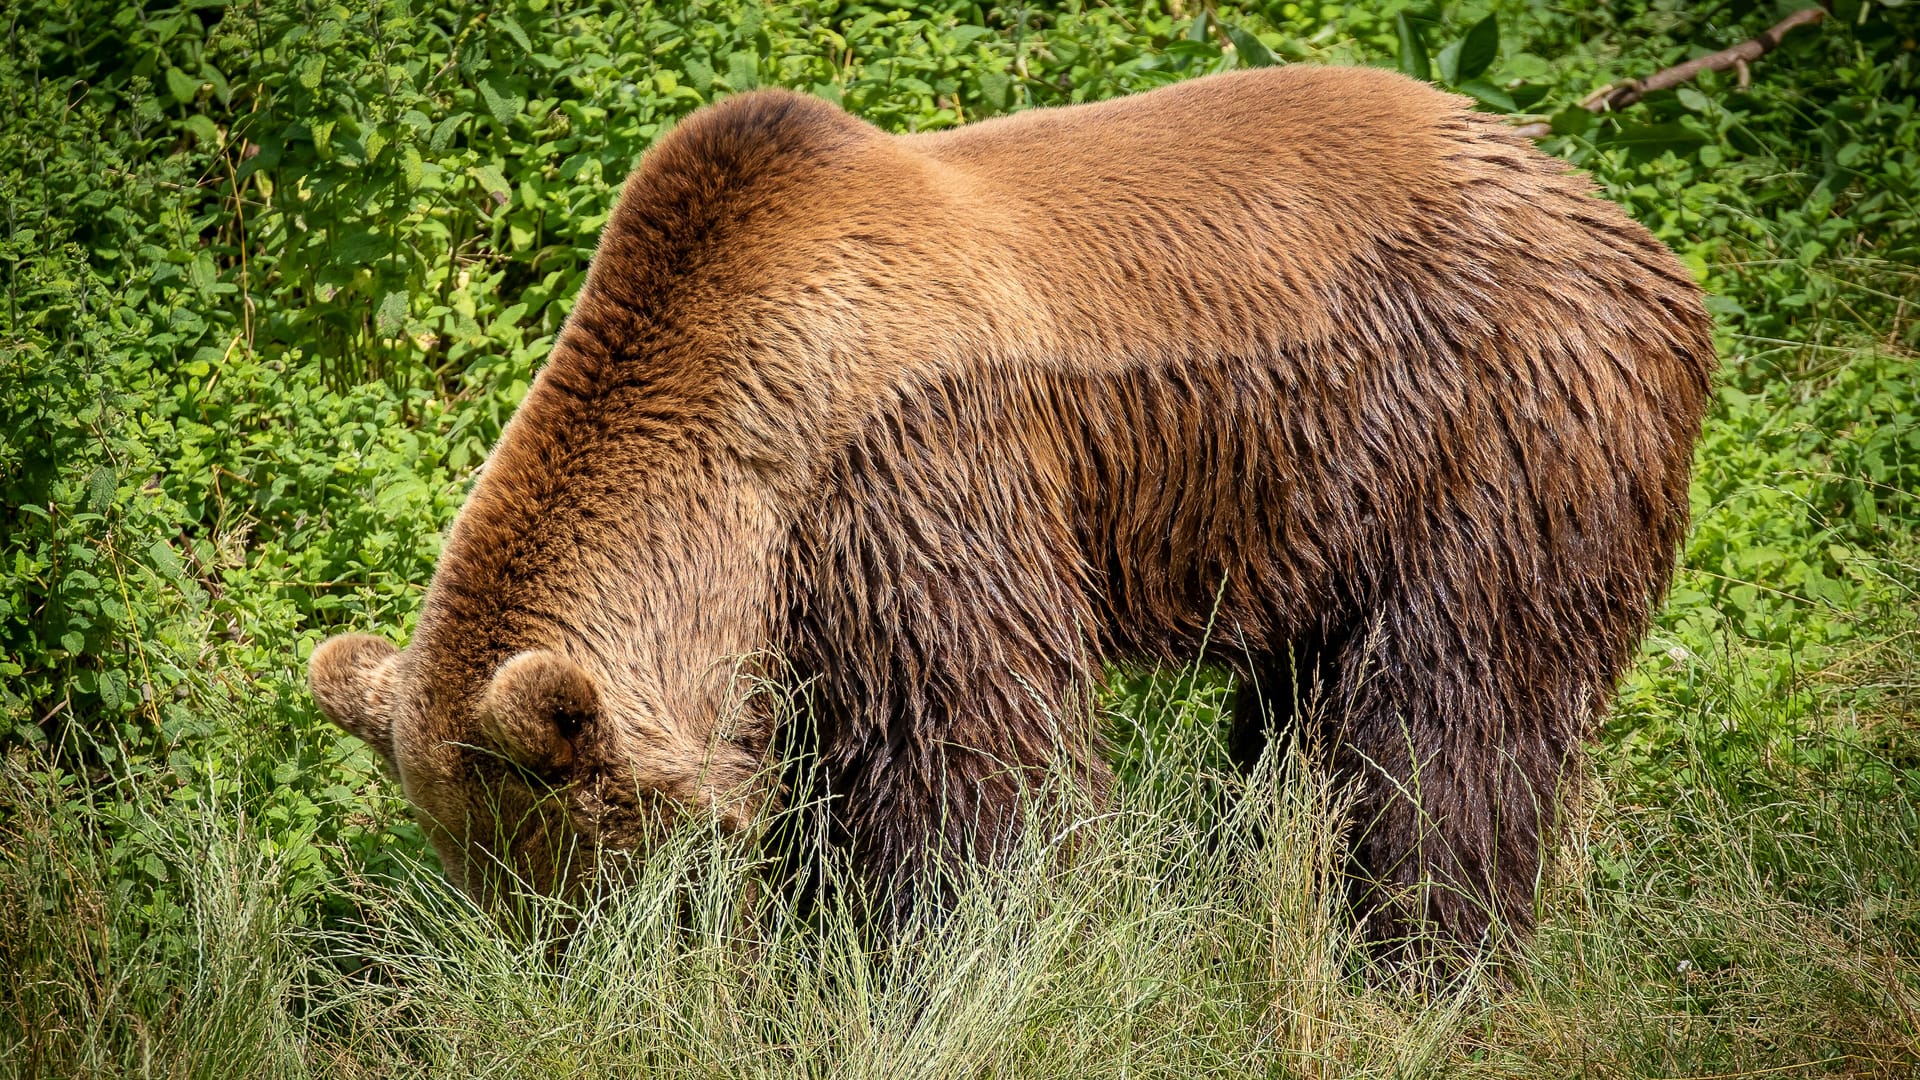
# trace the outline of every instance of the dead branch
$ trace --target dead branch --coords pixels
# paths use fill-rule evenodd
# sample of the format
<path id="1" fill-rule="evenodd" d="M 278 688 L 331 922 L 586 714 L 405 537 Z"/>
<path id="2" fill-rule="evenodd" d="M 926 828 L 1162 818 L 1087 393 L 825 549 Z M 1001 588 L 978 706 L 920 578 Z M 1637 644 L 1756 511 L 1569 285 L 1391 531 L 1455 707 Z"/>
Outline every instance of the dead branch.
<path id="1" fill-rule="evenodd" d="M 1664 69 L 1643 80 L 1630 80 L 1603 88 L 1581 101 L 1581 107 L 1595 113 L 1615 111 L 1638 102 L 1647 94 L 1676 87 L 1695 78 L 1703 72 L 1736 69 L 1743 89 L 1748 83 L 1748 63 L 1778 48 L 1784 36 L 1795 28 L 1821 21 L 1828 13 L 1821 7 L 1797 10 L 1754 38 L 1729 48 Z M 1551 135 L 1551 125 L 1543 120 L 1516 126 L 1516 132 L 1534 139 Z"/>

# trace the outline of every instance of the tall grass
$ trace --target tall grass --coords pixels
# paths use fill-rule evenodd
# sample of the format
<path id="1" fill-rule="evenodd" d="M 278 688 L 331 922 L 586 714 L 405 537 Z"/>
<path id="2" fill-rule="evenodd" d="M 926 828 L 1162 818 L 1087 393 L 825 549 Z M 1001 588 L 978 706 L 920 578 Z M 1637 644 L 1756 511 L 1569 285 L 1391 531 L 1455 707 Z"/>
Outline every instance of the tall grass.
<path id="1" fill-rule="evenodd" d="M 1036 808 L 1028 843 L 1002 869 L 973 871 L 948 914 L 878 943 L 850 886 L 814 911 L 765 886 L 762 851 L 683 834 L 581 910 L 536 903 L 529 932 L 506 934 L 422 865 L 391 879 L 335 886 L 354 918 L 300 926 L 269 843 L 223 806 L 146 798 L 156 835 L 195 838 L 162 853 L 166 885 L 146 894 L 109 877 L 99 829 L 52 777 L 9 761 L 0 800 L 5 825 L 0 898 L 11 987 L 0 1000 L 0 1076 L 834 1076 L 901 1080 L 963 1076 L 1598 1076 L 1762 1073 L 1908 1076 L 1919 1060 L 1919 809 L 1904 799 L 1836 801 L 1834 792 L 1701 753 L 1693 782 L 1659 805 L 1624 803 L 1605 755 L 1541 895 L 1541 930 L 1530 944 L 1510 943 L 1455 980 L 1437 982 L 1374 966 L 1352 940 L 1343 894 L 1342 796 L 1298 745 L 1278 746 L 1250 778 L 1233 775 L 1218 752 L 1219 699 L 1189 678 L 1154 682 L 1119 723 L 1151 725 L 1152 747 L 1108 806 Z M 1697 724 L 1750 724 L 1767 706 L 1735 663 L 1707 676 Z M 1895 639 L 1882 669 L 1911 683 L 1915 650 Z"/>
<path id="2" fill-rule="evenodd" d="M 76 790 L 76 777 L 28 769 L 28 755 L 15 754 L 0 773 L 0 965 L 8 985 L 0 997 L 0 1075 L 31 1077 L 207 1077 L 298 1075 L 304 1065 L 292 1016 L 296 984 L 310 965 L 289 922 L 291 907 L 279 863 L 230 807 L 148 801 L 135 812 L 155 818 L 148 833 L 160 843 L 145 865 L 169 887 L 153 889 L 119 878 L 104 839 L 106 810 Z"/>

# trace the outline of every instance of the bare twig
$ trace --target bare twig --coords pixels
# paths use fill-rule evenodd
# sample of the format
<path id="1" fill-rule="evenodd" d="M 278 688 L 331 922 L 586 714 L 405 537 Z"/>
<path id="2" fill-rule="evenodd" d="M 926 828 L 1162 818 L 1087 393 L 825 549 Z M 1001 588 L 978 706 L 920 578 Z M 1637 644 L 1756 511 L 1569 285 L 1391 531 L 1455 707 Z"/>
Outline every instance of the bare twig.
<path id="1" fill-rule="evenodd" d="M 1643 80 L 1630 80 L 1603 88 L 1581 102 L 1581 107 L 1595 113 L 1615 111 L 1638 102 L 1647 94 L 1679 86 L 1706 71 L 1736 70 L 1743 89 L 1749 84 L 1749 62 L 1777 49 L 1786 34 L 1798 27 L 1818 22 L 1826 16 L 1826 9 L 1815 7 L 1796 11 L 1756 37 L 1729 48 L 1664 69 Z M 1517 126 L 1515 132 L 1533 138 L 1542 138 L 1552 133 L 1550 122 L 1538 121 Z"/>

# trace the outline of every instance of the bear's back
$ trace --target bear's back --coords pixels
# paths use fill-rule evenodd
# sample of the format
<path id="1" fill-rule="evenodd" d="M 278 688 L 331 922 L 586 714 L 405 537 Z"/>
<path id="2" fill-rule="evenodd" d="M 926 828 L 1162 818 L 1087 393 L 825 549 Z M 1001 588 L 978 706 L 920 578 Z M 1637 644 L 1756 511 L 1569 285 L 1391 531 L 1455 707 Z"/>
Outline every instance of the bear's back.
<path id="1" fill-rule="evenodd" d="M 1404 223 L 1417 211 L 1416 192 L 1444 180 L 1462 100 L 1389 72 L 1372 69 L 1290 66 L 1228 73 L 1086 105 L 1037 109 L 937 132 L 900 136 L 898 143 L 982 184 L 981 193 L 1014 212 L 1024 205 L 1053 218 L 1061 207 L 1121 209 L 1135 203 L 1175 218 L 1224 213 L 1233 199 L 1242 202 L 1242 211 L 1285 214 L 1297 241 L 1339 245 L 1343 233 Z"/>
<path id="2" fill-rule="evenodd" d="M 1454 335 L 1558 335 L 1563 318 L 1633 307 L 1697 313 L 1697 290 L 1674 256 L 1579 177 L 1461 99 L 1384 70 L 1290 66 L 1219 75 L 1096 104 L 1036 110 L 940 132 L 890 137 L 828 103 L 781 90 L 744 94 L 690 117 L 646 156 L 609 225 L 582 308 L 591 314 L 598 301 L 676 331 L 674 352 L 724 369 L 741 341 L 764 346 L 757 375 L 813 382 L 831 376 L 857 401 L 887 386 L 985 364 L 1031 360 L 1089 371 L 1344 343 L 1375 349 L 1419 347 L 1437 326 Z M 615 325 L 615 341 L 638 340 Z"/>
<path id="3" fill-rule="evenodd" d="M 1546 311 L 1539 294 L 1582 311 L 1620 307 L 1611 283 L 1642 280 L 1671 307 L 1685 307 L 1696 291 L 1676 259 L 1618 208 L 1595 197 L 1591 184 L 1467 102 L 1390 71 L 1300 65 L 1230 73 L 1091 105 L 1037 110 L 936 133 L 899 137 L 897 145 L 934 163 L 967 214 L 954 228 L 976 248 L 996 252 L 998 273 L 1019 281 L 1040 310 L 1043 330 L 1065 336 L 1055 351 L 1084 360 L 1106 353 L 1123 362 L 1180 358 L 1186 344 L 1244 352 L 1366 341 L 1397 348 L 1396 329 L 1420 335 L 1422 321 L 1491 333 L 1495 325 L 1523 331 Z"/>

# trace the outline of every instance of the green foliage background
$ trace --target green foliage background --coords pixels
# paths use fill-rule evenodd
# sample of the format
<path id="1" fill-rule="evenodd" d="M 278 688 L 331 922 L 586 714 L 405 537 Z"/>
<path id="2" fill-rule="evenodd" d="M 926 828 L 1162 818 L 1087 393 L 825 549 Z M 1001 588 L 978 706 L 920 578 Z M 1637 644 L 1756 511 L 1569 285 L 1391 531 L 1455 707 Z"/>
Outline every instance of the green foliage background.
<path id="1" fill-rule="evenodd" d="M 1400 65 L 1472 94 L 1487 108 L 1550 119 L 1546 148 L 1582 168 L 1678 251 L 1712 293 L 1725 367 L 1698 460 L 1695 528 L 1675 590 L 1596 752 L 1603 783 L 1579 894 L 1656 897 L 1673 916 L 1645 970 L 1685 1037 L 1592 1035 L 1599 991 L 1555 1005 L 1601 1072 L 1814 1063 L 1866 1073 L 1913 1061 L 1920 991 L 1920 741 L 1916 737 L 1920 345 L 1920 122 L 1913 8 L 1849 2 L 1753 66 L 1750 88 L 1715 75 L 1603 118 L 1576 107 L 1592 89 L 1748 38 L 1789 9 L 1743 2 L 1215 4 L 756 3 L 746 0 L 580 5 L 554 0 L 491 4 L 2 0 L 0 314 L 0 890 L 0 968 L 78 995 L 0 990 L 0 1051 L 21 1073 L 118 1072 L 143 1025 L 170 1032 L 206 977 L 209 836 L 271 866 L 275 933 L 321 935 L 368 917 L 387 882 L 418 880 L 423 846 L 366 749 L 319 720 L 302 686 L 312 644 L 346 627 L 404 638 L 464 487 L 562 325 L 625 173 L 673 120 L 729 92 L 780 84 L 826 97 L 892 131 L 936 128 L 1017 109 L 1103 98 L 1250 63 L 1331 62 Z M 1845 948 L 1888 957 L 1880 984 L 1850 988 L 1797 1034 L 1783 1000 L 1733 996 L 1769 958 L 1741 953 L 1697 845 L 1738 839 L 1753 889 Z M 1169 715 L 1209 723 L 1218 685 L 1124 677 L 1108 705 L 1130 775 L 1149 785 Z M 288 1059 L 319 1072 L 342 1044 L 321 1039 Z M 1467 1040 L 1442 1056 L 1461 1069 L 1494 1059 Z M 380 966 L 315 945 L 341 971 Z M 92 1021 L 51 1022 L 84 998 Z M 1771 1042 L 1734 1037 L 1754 1015 Z M 217 1046 L 260 1046 L 243 1030 Z"/>

